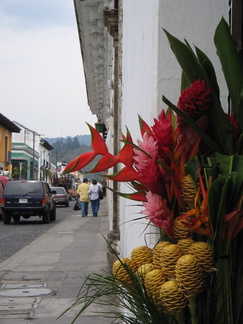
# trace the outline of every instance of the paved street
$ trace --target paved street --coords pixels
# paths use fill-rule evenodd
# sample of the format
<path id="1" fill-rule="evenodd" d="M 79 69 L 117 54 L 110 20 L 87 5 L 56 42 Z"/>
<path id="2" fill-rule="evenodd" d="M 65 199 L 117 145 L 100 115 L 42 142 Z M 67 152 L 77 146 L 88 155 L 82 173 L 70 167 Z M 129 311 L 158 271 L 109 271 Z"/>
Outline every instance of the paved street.
<path id="1" fill-rule="evenodd" d="M 43 219 L 35 216 L 31 216 L 28 220 L 21 217 L 19 222 L 15 222 L 12 220 L 10 225 L 7 225 L 0 221 L 0 264 L 8 258 L 29 244 L 40 236 L 44 234 L 49 230 L 54 227 L 68 217 L 73 213 L 73 206 L 75 202 L 74 200 L 69 202 L 71 206 L 67 207 L 56 205 L 56 220 L 52 221 L 48 224 L 43 224 L 42 220 Z"/>
<path id="2" fill-rule="evenodd" d="M 106 200 L 102 200 L 101 207 L 98 217 L 80 217 L 80 211 L 73 211 L 70 216 L 12 256 L 0 264 L 0 324 L 23 324 L 23 323 L 50 324 L 54 323 L 61 324 L 67 324 L 71 323 L 77 313 L 78 309 L 73 309 L 57 320 L 58 316 L 71 305 L 78 293 L 84 276 L 93 272 L 98 272 L 107 271 L 107 261 L 106 244 L 101 234 L 107 235 L 108 229 L 108 219 L 106 211 Z M 96 314 L 97 306 L 92 306 L 74 323 L 93 324 L 112 323 L 106 318 L 101 318 L 100 315 Z"/>

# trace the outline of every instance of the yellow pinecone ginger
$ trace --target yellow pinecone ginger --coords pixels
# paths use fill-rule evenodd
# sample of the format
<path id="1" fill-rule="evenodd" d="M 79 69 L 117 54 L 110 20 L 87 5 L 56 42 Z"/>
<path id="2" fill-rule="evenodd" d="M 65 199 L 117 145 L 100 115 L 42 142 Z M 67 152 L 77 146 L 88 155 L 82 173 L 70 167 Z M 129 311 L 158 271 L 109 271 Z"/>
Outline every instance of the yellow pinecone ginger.
<path id="1" fill-rule="evenodd" d="M 153 264 L 151 263 L 147 263 L 149 264 L 144 264 L 140 266 L 137 270 L 138 275 L 141 281 L 144 282 L 144 279 L 147 273 L 153 270 Z"/>
<path id="2" fill-rule="evenodd" d="M 194 240 L 190 238 L 185 238 L 187 239 L 182 239 L 178 240 L 178 244 L 181 248 L 183 252 L 183 254 L 188 254 L 189 249 L 191 245 L 195 242 Z"/>
<path id="3" fill-rule="evenodd" d="M 177 262 L 175 271 L 176 275 L 176 280 L 179 286 L 181 291 L 184 293 L 187 298 L 191 297 L 202 291 L 203 287 L 203 276 L 201 268 L 198 264 L 194 256 L 189 254 L 188 254 L 179 258 Z"/>
<path id="4" fill-rule="evenodd" d="M 161 242 L 160 242 L 154 247 L 153 252 L 153 262 L 154 268 L 159 269 L 161 269 L 161 252 L 164 246 L 171 244 L 167 241 L 163 241 Z"/>
<path id="5" fill-rule="evenodd" d="M 175 239 L 179 240 L 180 239 L 184 239 L 190 237 L 192 237 L 192 233 L 191 235 L 189 228 L 184 224 L 182 223 L 186 221 L 183 221 L 183 222 L 177 218 L 174 220 L 173 227 L 174 235 Z"/>
<path id="6" fill-rule="evenodd" d="M 193 255 L 202 269 L 202 270 L 205 275 L 211 272 L 212 270 L 211 271 L 213 264 L 213 252 L 211 246 L 205 242 L 196 242 L 191 245 L 188 253 Z"/>
<path id="7" fill-rule="evenodd" d="M 177 282 L 172 280 L 164 283 L 161 287 L 160 291 L 160 295 L 162 302 L 163 305 L 168 312 L 173 314 L 177 314 L 179 313 L 186 307 L 187 301 L 185 297 L 181 291 L 179 289 Z"/>
<path id="8" fill-rule="evenodd" d="M 166 245 L 162 250 L 161 257 L 161 261 L 162 269 L 164 272 L 168 277 L 169 278 L 175 278 L 175 266 L 177 262 L 177 261 L 183 254 L 183 253 L 179 245 L 177 244 L 168 244 L 170 245 Z"/>
<path id="9" fill-rule="evenodd" d="M 194 201 L 196 194 L 194 183 L 190 175 L 185 175 L 187 176 L 184 176 L 181 182 L 181 192 L 183 200 L 188 208 L 191 209 L 194 207 Z"/>
<path id="10" fill-rule="evenodd" d="M 153 254 L 152 249 L 146 246 L 141 246 L 133 249 L 131 253 L 131 260 L 138 266 L 136 267 L 140 267 L 142 264 L 151 263 L 153 262 Z"/>
<path id="11" fill-rule="evenodd" d="M 166 282 L 167 278 L 167 277 L 161 269 L 156 269 L 147 273 L 145 277 L 145 283 L 146 291 L 148 295 L 153 300 L 154 304 L 158 306 L 159 308 L 162 306 L 162 302 L 160 296 L 160 291 L 162 284 Z"/>
<path id="12" fill-rule="evenodd" d="M 113 275 L 119 280 L 128 284 L 131 284 L 132 282 L 130 275 L 126 268 L 123 264 L 126 264 L 130 269 L 133 273 L 136 272 L 137 268 L 135 264 L 128 258 L 121 258 L 121 259 L 114 262 L 112 269 Z"/>

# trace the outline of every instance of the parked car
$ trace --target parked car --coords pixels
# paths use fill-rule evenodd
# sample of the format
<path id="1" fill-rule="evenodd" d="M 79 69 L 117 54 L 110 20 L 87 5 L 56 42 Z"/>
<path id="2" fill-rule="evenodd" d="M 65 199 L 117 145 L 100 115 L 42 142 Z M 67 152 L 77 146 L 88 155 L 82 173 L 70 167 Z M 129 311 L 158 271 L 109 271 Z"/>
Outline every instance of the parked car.
<path id="1" fill-rule="evenodd" d="M 47 182 L 39 181 L 33 181 L 19 180 L 17 181 L 11 181 L 7 182 L 3 195 L 1 203 L 2 201 L 3 220 L 4 224 L 10 224 L 12 217 L 15 221 L 19 221 L 21 216 L 26 219 L 32 216 L 42 217 L 43 223 L 48 223 L 56 219 L 56 207 L 55 202 L 52 195 L 56 192 L 52 192 Z"/>
<path id="2" fill-rule="evenodd" d="M 64 187 L 51 187 L 51 190 L 56 192 L 57 193 L 53 194 L 54 202 L 55 200 L 56 205 L 66 205 L 64 206 L 69 207 L 69 200 L 70 200 L 69 196 Z"/>
<path id="3" fill-rule="evenodd" d="M 6 185 L 7 182 L 13 179 L 9 178 L 11 177 L 1 176 L 0 177 L 0 207 L 3 207 L 2 206 L 1 201 L 3 195 L 4 189 Z M 0 208 L 0 220 L 2 220 L 2 212 L 1 208 Z"/>

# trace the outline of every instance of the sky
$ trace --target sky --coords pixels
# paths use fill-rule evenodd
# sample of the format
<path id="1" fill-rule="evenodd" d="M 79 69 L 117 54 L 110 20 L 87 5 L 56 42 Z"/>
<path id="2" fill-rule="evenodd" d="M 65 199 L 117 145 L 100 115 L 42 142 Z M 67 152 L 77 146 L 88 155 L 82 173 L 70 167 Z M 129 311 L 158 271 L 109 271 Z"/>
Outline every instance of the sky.
<path id="1" fill-rule="evenodd" d="M 74 8 L 73 0 L 0 0 L 0 112 L 11 121 L 15 121 L 40 134 L 44 137 L 63 137 L 90 134 L 86 121 L 93 126 L 97 119 L 91 112 L 87 103 L 85 83 L 80 46 Z"/>

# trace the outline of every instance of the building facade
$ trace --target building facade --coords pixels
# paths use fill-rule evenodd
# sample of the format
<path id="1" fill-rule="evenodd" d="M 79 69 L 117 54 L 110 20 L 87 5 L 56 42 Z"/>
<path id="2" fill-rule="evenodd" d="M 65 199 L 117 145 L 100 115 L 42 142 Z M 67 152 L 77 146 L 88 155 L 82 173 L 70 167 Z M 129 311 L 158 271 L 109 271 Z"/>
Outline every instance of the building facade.
<path id="1" fill-rule="evenodd" d="M 12 138 L 12 133 L 18 133 L 20 132 L 20 128 L 12 122 L 6 117 L 4 115 L 0 114 L 0 173 L 3 174 L 7 175 L 11 174 L 12 170 L 11 158 Z"/>
<path id="2" fill-rule="evenodd" d="M 13 122 L 20 128 L 19 134 L 14 134 L 12 140 L 12 177 L 15 179 L 38 180 L 44 180 L 49 182 L 51 176 L 51 172 L 49 172 L 51 166 L 49 158 L 49 153 L 53 148 L 49 143 L 42 138 L 40 134 L 22 125 L 17 122 Z"/>

